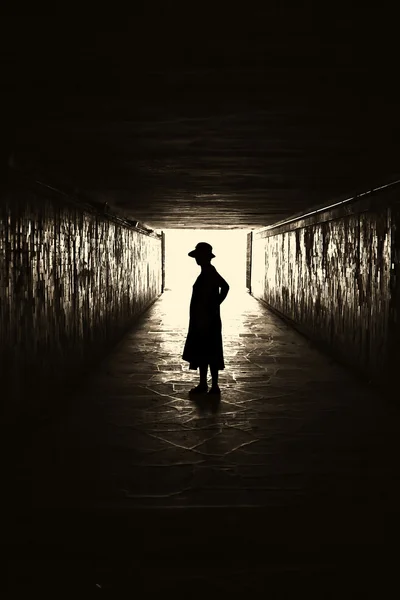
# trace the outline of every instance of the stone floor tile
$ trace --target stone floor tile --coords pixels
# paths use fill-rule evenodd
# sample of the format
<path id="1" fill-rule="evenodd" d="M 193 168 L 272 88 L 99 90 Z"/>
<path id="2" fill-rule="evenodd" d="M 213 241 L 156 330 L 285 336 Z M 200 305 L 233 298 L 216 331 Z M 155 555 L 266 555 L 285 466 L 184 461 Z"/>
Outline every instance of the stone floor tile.
<path id="1" fill-rule="evenodd" d="M 282 538 L 292 547 L 311 536 L 315 547 L 340 543 L 342 550 L 365 534 L 367 540 L 379 540 L 383 535 L 382 515 L 390 515 L 392 536 L 397 529 L 396 513 L 400 500 L 400 479 L 398 470 L 400 413 L 381 391 L 371 389 L 315 347 L 248 294 L 231 294 L 222 309 L 226 370 L 220 373 L 221 400 L 204 396 L 192 399 L 187 394 L 198 378 L 181 359 L 188 323 L 188 312 L 174 311 L 174 293 L 166 292 L 105 359 L 86 378 L 59 419 L 44 423 L 31 437 L 24 450 L 13 483 L 8 486 L 13 504 L 26 512 L 26 494 L 30 495 L 31 516 L 44 512 L 102 514 L 93 538 L 100 547 L 105 539 L 113 539 L 117 513 L 124 516 L 130 532 L 140 528 L 143 541 L 147 536 L 172 548 L 181 540 L 182 548 L 193 543 L 193 535 L 216 547 L 225 538 L 224 554 L 230 555 L 231 522 L 237 527 L 236 538 L 243 541 L 249 535 L 249 554 L 256 560 L 256 550 Z M 85 529 L 83 518 L 75 517 L 80 529 L 65 525 L 63 536 L 80 536 Z M 29 538 L 29 528 L 14 523 L 12 531 Z M 55 528 L 48 526 L 47 537 L 60 536 L 61 520 Z M 278 568 L 288 568 L 291 558 L 286 554 Z M 113 525 L 104 530 L 109 513 L 114 515 Z M 274 571 L 272 553 L 265 568 Z M 200 511 L 203 516 L 193 519 L 186 515 Z M 160 532 L 170 530 L 170 542 Z M 215 582 L 219 574 L 214 570 L 210 580 Z M 296 557 L 296 568 L 306 569 Z M 320 570 L 324 559 L 315 558 Z M 183 576 L 177 570 L 171 581 Z"/>

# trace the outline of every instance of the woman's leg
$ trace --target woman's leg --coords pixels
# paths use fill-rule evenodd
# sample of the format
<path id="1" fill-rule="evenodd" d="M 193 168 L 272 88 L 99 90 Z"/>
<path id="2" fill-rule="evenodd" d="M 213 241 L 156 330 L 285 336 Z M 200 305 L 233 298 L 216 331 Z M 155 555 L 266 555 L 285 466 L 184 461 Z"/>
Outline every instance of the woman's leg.
<path id="1" fill-rule="evenodd" d="M 199 364 L 200 376 L 200 381 L 199 385 L 194 388 L 191 389 L 189 393 L 192 394 L 201 394 L 207 392 L 208 388 L 207 383 L 207 377 L 208 365 L 206 364 L 201 364 L 200 366 Z"/>
<path id="2" fill-rule="evenodd" d="M 207 379 L 208 365 L 206 362 L 205 364 L 201 364 L 199 367 L 200 373 L 200 386 L 202 387 L 206 387 L 207 385 Z"/>
<path id="3" fill-rule="evenodd" d="M 219 389 L 218 386 L 218 379 L 219 371 L 217 366 L 212 364 L 211 363 L 210 368 L 212 379 L 212 388 L 217 389 L 215 390 Z"/>

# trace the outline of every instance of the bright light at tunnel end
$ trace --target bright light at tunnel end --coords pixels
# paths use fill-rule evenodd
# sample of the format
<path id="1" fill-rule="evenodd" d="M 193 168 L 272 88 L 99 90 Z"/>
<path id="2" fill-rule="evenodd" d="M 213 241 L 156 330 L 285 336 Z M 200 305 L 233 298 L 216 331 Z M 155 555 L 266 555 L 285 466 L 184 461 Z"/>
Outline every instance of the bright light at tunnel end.
<path id="1" fill-rule="evenodd" d="M 180 229 L 166 229 L 165 234 L 165 257 L 166 289 L 173 290 L 191 288 L 200 272 L 200 268 L 193 258 L 189 257 L 188 253 L 195 248 L 197 243 L 204 242 L 211 244 L 215 257 L 211 262 L 229 284 L 232 291 L 245 291 L 246 279 L 246 237 L 247 231 L 243 230 Z"/>

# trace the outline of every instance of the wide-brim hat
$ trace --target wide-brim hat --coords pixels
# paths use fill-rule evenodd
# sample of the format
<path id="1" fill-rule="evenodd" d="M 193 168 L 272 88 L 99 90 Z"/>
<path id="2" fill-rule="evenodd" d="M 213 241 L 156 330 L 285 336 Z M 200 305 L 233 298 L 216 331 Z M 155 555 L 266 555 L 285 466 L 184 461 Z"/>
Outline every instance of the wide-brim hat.
<path id="1" fill-rule="evenodd" d="M 188 254 L 188 256 L 193 257 L 203 256 L 211 258 L 214 258 L 215 256 L 212 252 L 212 246 L 209 244 L 205 242 L 201 242 L 196 245 L 195 249 Z"/>

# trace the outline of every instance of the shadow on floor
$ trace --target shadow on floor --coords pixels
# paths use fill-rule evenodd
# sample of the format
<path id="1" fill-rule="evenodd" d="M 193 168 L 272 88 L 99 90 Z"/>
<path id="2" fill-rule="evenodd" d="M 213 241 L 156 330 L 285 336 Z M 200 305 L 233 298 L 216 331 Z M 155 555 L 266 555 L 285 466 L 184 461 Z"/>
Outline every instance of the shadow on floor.
<path id="1" fill-rule="evenodd" d="M 223 314 L 226 369 L 220 375 L 221 397 L 187 397 L 194 378 L 180 359 L 187 328 L 187 316 L 171 294 L 165 294 L 104 361 L 88 377 L 59 416 L 13 435 L 11 431 L 3 438 L 3 513 L 2 550 L 7 558 L 10 590 L 49 590 L 58 597 L 67 591 L 130 590 L 152 595 L 170 591 L 190 597 L 204 597 L 204 593 L 268 593 L 273 599 L 315 590 L 318 598 L 385 597 L 397 568 L 400 436 L 400 409 L 388 403 L 384 393 L 371 390 L 320 352 L 250 296 L 244 295 Z"/>

